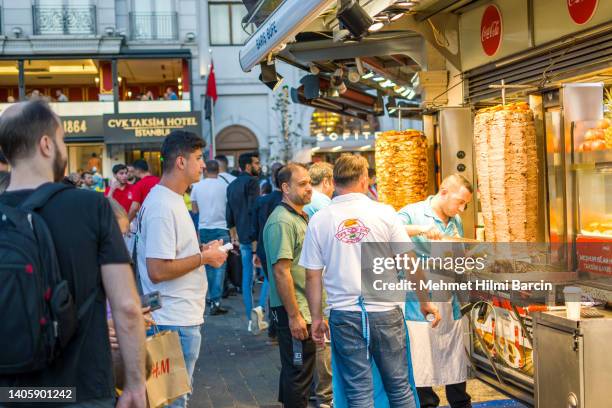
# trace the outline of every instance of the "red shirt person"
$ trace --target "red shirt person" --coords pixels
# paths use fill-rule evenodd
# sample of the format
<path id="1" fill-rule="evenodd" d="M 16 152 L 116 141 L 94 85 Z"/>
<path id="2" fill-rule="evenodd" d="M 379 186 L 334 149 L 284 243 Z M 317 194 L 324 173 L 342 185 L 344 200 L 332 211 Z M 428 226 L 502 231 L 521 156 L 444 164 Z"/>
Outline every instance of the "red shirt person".
<path id="1" fill-rule="evenodd" d="M 106 188 L 104 196 L 111 197 L 115 200 L 129 213 L 134 197 L 133 191 L 134 187 L 128 183 L 128 172 L 127 167 L 123 164 L 118 164 L 112 167 L 114 178 L 111 182 L 109 187 Z"/>
<path id="2" fill-rule="evenodd" d="M 148 165 L 145 160 L 136 160 L 132 165 L 134 169 L 134 173 L 140 180 L 132 186 L 133 190 L 133 201 L 129 210 L 128 213 L 129 220 L 132 221 L 136 216 L 142 204 L 153 187 L 159 183 L 160 178 L 150 174 Z"/>

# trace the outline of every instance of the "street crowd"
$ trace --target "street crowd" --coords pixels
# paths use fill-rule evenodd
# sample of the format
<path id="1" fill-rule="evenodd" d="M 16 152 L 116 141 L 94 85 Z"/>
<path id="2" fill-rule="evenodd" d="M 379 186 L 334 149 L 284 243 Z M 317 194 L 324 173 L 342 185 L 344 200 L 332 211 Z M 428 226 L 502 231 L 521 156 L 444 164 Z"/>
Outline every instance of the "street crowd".
<path id="1" fill-rule="evenodd" d="M 417 292 L 418 301 L 402 303 L 365 301 L 361 292 L 361 244 L 368 242 L 422 243 L 445 236 L 462 236 L 461 214 L 472 197 L 472 186 L 462 176 L 452 175 L 442 181 L 438 193 L 398 211 L 377 201 L 375 173 L 363 156 L 347 154 L 330 163 L 274 163 L 264 176 L 257 152 L 240 154 L 236 171 L 230 174 L 226 156 L 204 160 L 205 142 L 199 134 L 175 130 L 166 137 L 161 148 L 162 178 L 152 175 L 146 160 L 114 165 L 112 182 L 101 189 L 94 178 L 96 170 L 65 176 L 67 153 L 61 122 L 45 102 L 40 100 L 13 104 L 0 116 L 0 161 L 11 168 L 0 168 L 0 213 L 0 254 L 2 279 L 23 269 L 3 268 L 15 254 L 5 238 L 25 234 L 18 224 L 23 212 L 38 243 L 51 242 L 51 248 L 39 248 L 48 255 L 25 265 L 26 273 L 36 274 L 54 260 L 59 273 L 57 286 L 44 280 L 39 286 L 45 302 L 50 303 L 61 286 L 75 309 L 72 331 L 50 347 L 45 333 L 56 312 L 53 305 L 41 307 L 34 332 L 25 324 L 33 312 L 20 314 L 5 309 L 22 296 L 25 303 L 38 294 L 18 290 L 17 283 L 0 286 L 0 317 L 4 322 L 0 338 L 0 387 L 76 387 L 78 400 L 69 407 L 146 407 L 146 336 L 166 330 L 178 333 L 188 375 L 191 379 L 199 357 L 206 319 L 222 319 L 227 312 L 222 299 L 241 295 L 244 305 L 244 330 L 256 335 L 267 334 L 278 347 L 281 364 L 278 399 L 286 407 L 305 408 L 314 394 L 318 407 L 438 407 L 440 400 L 431 387 L 444 384 L 452 408 L 472 407 L 466 389 L 467 363 L 461 338 L 460 318 L 452 301 L 431 303 L 429 293 Z M 19 361 L 11 352 L 32 333 L 40 335 L 21 349 L 39 354 Z M 161 309 L 142 303 L 141 296 L 159 292 Z M 172 407 L 187 407 L 190 393 L 170 403 Z M 253 299 L 255 282 L 262 283 L 258 299 Z M 120 386 L 115 382 L 118 371 L 123 379 Z"/>

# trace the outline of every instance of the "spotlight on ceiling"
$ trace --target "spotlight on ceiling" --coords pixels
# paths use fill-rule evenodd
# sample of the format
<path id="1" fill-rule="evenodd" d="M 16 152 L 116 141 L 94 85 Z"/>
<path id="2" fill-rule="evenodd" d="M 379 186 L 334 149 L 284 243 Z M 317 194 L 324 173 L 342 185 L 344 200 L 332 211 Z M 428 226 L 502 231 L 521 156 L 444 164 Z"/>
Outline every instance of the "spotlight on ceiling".
<path id="1" fill-rule="evenodd" d="M 320 97 L 320 81 L 318 75 L 305 75 L 300 81 L 301 84 L 304 85 L 304 98 L 309 99 L 314 99 Z"/>
<path id="2" fill-rule="evenodd" d="M 358 83 L 361 77 L 359 73 L 356 69 L 350 69 L 348 72 L 347 76 L 348 80 L 352 83 Z"/>
<path id="3" fill-rule="evenodd" d="M 259 77 L 260 81 L 264 83 L 269 88 L 274 91 L 280 86 L 284 78 L 276 72 L 274 61 L 271 65 L 266 62 L 261 62 L 260 65 L 261 69 L 261 73 Z"/>
<path id="4" fill-rule="evenodd" d="M 360 6 L 356 0 L 341 0 L 341 6 L 336 15 L 341 24 L 341 28 L 346 29 L 350 32 L 353 37 L 357 38 L 361 38 L 367 34 L 369 28 L 373 25 L 374 21 L 364 9 Z"/>
<path id="5" fill-rule="evenodd" d="M 337 91 L 340 94 L 346 93 L 347 89 L 346 85 L 343 79 L 343 70 L 341 69 L 337 69 L 332 76 L 330 80 L 330 88 Z"/>
<path id="6" fill-rule="evenodd" d="M 405 13 L 398 13 L 394 15 L 390 18 L 390 21 L 394 22 L 395 21 L 399 20 L 404 14 Z"/>

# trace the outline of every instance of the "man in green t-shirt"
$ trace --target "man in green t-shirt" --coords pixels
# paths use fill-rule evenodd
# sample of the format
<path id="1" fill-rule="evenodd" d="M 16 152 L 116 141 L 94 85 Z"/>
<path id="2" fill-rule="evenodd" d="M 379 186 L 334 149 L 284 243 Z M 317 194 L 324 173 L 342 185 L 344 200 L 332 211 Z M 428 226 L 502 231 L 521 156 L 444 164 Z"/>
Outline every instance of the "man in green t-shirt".
<path id="1" fill-rule="evenodd" d="M 279 387 L 279 401 L 287 407 L 304 408 L 308 406 L 308 400 L 315 367 L 316 353 L 316 346 L 310 337 L 309 330 L 311 319 L 305 292 L 305 269 L 298 264 L 309 219 L 302 208 L 311 201 L 312 187 L 308 170 L 301 164 L 289 163 L 278 172 L 277 181 L 284 198 L 269 217 L 264 228 L 264 243 L 268 266 L 270 285 L 270 305 L 272 309 L 272 316 L 277 326 L 277 332 L 281 361 L 281 367 Z"/>

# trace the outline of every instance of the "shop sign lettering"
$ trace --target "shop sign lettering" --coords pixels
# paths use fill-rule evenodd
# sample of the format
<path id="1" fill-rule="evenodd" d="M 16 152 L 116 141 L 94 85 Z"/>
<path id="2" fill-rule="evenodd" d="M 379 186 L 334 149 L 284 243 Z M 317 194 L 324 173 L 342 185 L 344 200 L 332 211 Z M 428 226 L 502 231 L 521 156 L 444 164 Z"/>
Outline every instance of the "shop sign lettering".
<path id="1" fill-rule="evenodd" d="M 262 32 L 262 33 L 257 36 L 256 41 L 256 47 L 258 50 L 264 47 L 275 35 L 278 31 L 276 25 L 276 21 L 272 21 Z"/>
<path id="2" fill-rule="evenodd" d="M 167 136 L 174 130 L 183 130 L 193 132 L 201 136 L 201 130 L 198 118 L 200 113 L 192 112 L 186 112 L 182 113 L 130 114 L 104 115 L 105 139 L 106 143 L 127 143 L 134 142 L 139 139 L 145 138 L 149 141 L 159 140 Z"/>
<path id="3" fill-rule="evenodd" d="M 573 21 L 577 24 L 581 25 L 587 23 L 592 17 L 595 13 L 598 4 L 598 0 L 567 0 L 567 8 L 570 16 Z"/>
<path id="4" fill-rule="evenodd" d="M 377 138 L 382 132 L 365 132 L 361 133 L 357 132 L 345 132 L 340 134 L 333 132 L 329 134 L 319 133 L 315 136 L 318 142 L 331 141 L 348 141 L 369 140 L 373 140 Z"/>
<path id="5" fill-rule="evenodd" d="M 67 139 L 73 138 L 92 137 L 102 137 L 104 133 L 102 121 L 102 116 L 63 116 L 61 119 L 64 132 Z"/>
<path id="6" fill-rule="evenodd" d="M 480 34 L 482 48 L 486 55 L 491 56 L 495 55 L 501 46 L 502 38 L 502 18 L 500 10 L 494 5 L 489 5 L 484 12 L 481 21 Z"/>

